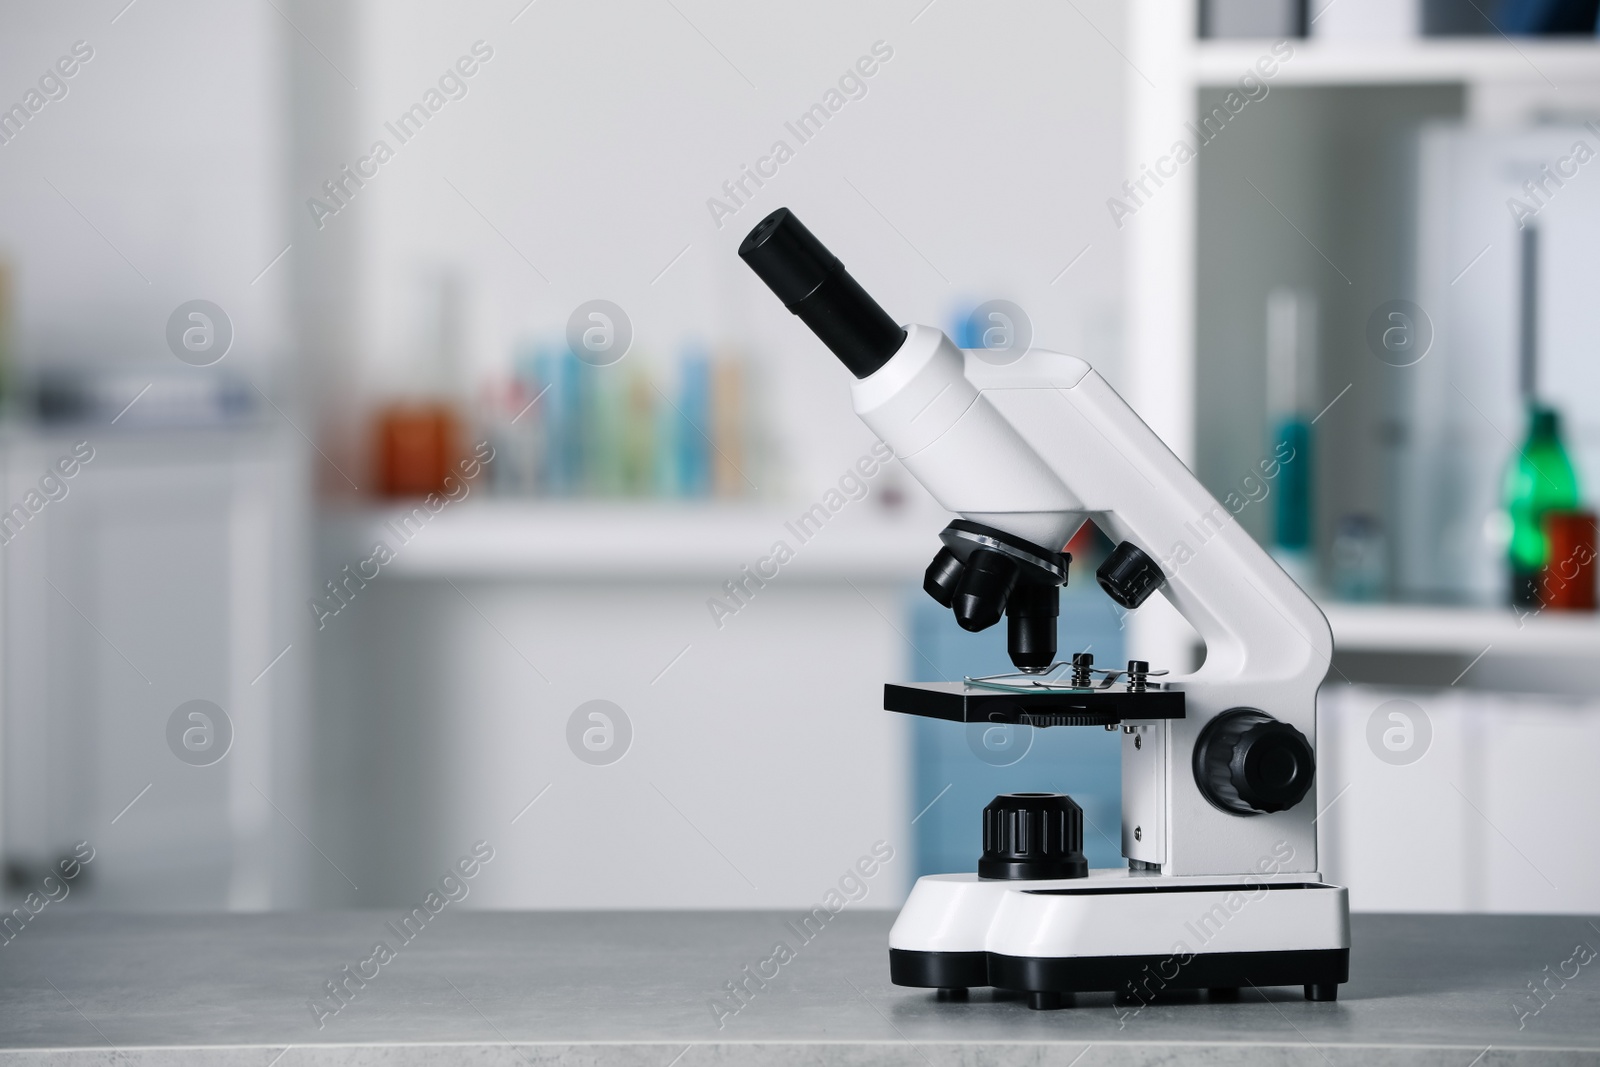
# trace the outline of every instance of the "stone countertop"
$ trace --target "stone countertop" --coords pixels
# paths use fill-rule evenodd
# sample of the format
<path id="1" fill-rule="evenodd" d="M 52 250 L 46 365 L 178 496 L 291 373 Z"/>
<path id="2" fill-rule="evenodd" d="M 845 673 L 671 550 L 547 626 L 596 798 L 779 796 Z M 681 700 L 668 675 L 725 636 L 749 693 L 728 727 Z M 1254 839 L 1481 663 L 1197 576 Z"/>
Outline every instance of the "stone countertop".
<path id="1" fill-rule="evenodd" d="M 1335 1003 L 1307 1003 L 1298 987 L 1246 991 L 1232 1004 L 1186 994 L 1143 1007 L 1115 1005 L 1109 994 L 1079 994 L 1075 1008 L 1031 1012 L 1023 1000 L 976 989 L 968 1003 L 937 1003 L 931 992 L 894 987 L 887 978 L 888 912 L 844 912 L 805 944 L 788 927 L 789 913 L 444 913 L 403 944 L 387 924 L 398 923 L 399 911 L 206 915 L 124 915 L 46 910 L 0 949 L 0 1065 L 120 1063 L 284 1067 L 342 1064 L 617 1064 L 692 1067 L 713 1064 L 1055 1064 L 1246 1063 L 1321 1067 L 1402 1063 L 1480 1067 L 1517 1063 L 1600 1064 L 1600 958 L 1569 964 L 1579 943 L 1600 948 L 1600 923 L 1583 917 L 1354 915 L 1351 978 Z M 770 957 L 779 939 L 797 952 L 736 1014 L 710 1008 L 742 970 Z M 380 940 L 400 950 L 335 1014 L 323 984 L 369 957 Z M 1526 985 L 1578 967 L 1576 978 L 1553 977 L 1538 1013 Z"/>

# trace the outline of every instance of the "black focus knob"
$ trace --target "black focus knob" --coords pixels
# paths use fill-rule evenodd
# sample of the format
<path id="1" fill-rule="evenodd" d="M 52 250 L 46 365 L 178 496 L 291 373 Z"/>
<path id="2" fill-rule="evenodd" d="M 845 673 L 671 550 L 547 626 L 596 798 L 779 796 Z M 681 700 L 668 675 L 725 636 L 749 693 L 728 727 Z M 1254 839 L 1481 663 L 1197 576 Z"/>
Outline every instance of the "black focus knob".
<path id="1" fill-rule="evenodd" d="M 1097 570 L 1097 578 L 1100 585 L 1111 598 L 1123 607 L 1130 609 L 1139 607 L 1166 579 L 1158 563 L 1131 542 L 1123 541 L 1111 553 Z"/>
<path id="2" fill-rule="evenodd" d="M 1214 806 L 1233 814 L 1250 815 L 1288 810 L 1300 802 L 1312 787 L 1316 761 L 1310 744 L 1299 730 L 1256 709 L 1235 708 L 1216 716 L 1200 733 L 1194 750 L 1193 769 L 1199 789 Z"/>
<path id="3" fill-rule="evenodd" d="M 997 796 L 983 811 L 983 851 L 978 867 L 979 877 L 993 879 L 1053 879 L 1085 877 L 1089 871 L 1082 850 L 1082 810 L 1068 795 L 1053 793 L 1017 793 Z"/>

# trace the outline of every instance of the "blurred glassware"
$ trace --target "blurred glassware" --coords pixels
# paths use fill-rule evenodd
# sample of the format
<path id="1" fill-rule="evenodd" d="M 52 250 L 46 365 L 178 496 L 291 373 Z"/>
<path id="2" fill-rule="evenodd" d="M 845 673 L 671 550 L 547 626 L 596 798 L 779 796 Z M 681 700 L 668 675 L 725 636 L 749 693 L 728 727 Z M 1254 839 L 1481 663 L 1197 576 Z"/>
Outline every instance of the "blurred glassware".
<path id="1" fill-rule="evenodd" d="M 447 492 L 445 480 L 462 454 L 461 420 L 452 406 L 442 401 L 423 400 L 394 402 L 380 409 L 376 421 L 376 452 L 379 492 L 388 497 L 413 497 Z"/>
<path id="2" fill-rule="evenodd" d="M 476 423 L 497 449 L 490 485 L 499 496 L 596 498 L 654 498 L 741 497 L 755 492 L 766 455 L 752 408 L 754 390 L 750 361 L 737 349 L 720 350 L 713 359 L 701 344 L 686 344 L 679 360 L 664 369 L 637 348 L 624 363 L 590 365 L 565 348 L 560 344 L 531 343 L 521 346 L 510 367 L 490 378 L 477 391 Z"/>
<path id="3" fill-rule="evenodd" d="M 1539 588 L 1541 571 L 1550 557 L 1550 547 L 1544 527 L 1546 513 L 1577 509 L 1580 497 L 1575 472 L 1561 439 L 1559 414 L 1552 408 L 1530 403 L 1528 436 L 1506 470 L 1504 498 L 1511 525 L 1509 560 L 1511 580 L 1511 604 L 1520 607 L 1540 606 Z"/>
<path id="4" fill-rule="evenodd" d="M 1343 601 L 1370 602 L 1384 600 L 1387 588 L 1386 542 L 1380 522 L 1373 516 L 1359 513 L 1344 516 L 1338 523 L 1332 546 L 1330 583 L 1335 596 Z"/>
<path id="5" fill-rule="evenodd" d="M 1544 531 L 1548 546 L 1548 557 L 1538 586 L 1543 606 L 1555 610 L 1592 612 L 1596 610 L 1596 515 L 1588 511 L 1549 511 L 1544 516 Z"/>
<path id="6" fill-rule="evenodd" d="M 711 375 L 709 358 L 700 349 L 693 349 L 682 359 L 679 401 L 677 405 L 679 418 L 676 438 L 677 471 L 676 485 L 680 495 L 690 497 L 710 495 L 712 487 L 709 439 L 704 428 L 708 428 L 711 408 Z"/>
<path id="7" fill-rule="evenodd" d="M 1290 457 L 1282 462 L 1273 507 L 1271 553 L 1298 584 L 1310 589 L 1317 575 L 1312 534 L 1313 414 L 1316 409 L 1318 373 L 1317 332 L 1318 306 L 1315 294 L 1279 286 L 1267 294 L 1265 351 L 1267 454 Z"/>

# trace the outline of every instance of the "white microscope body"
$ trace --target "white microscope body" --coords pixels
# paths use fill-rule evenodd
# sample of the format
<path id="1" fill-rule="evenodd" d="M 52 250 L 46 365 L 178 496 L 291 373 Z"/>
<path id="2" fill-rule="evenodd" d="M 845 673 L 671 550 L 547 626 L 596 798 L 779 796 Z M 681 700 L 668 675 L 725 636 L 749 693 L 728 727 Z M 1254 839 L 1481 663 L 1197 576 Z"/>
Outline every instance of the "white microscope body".
<path id="1" fill-rule="evenodd" d="M 780 209 L 746 239 L 747 247 L 783 228 L 816 261 L 799 263 L 827 278 L 812 288 L 835 302 L 819 311 L 817 296 L 793 297 L 805 287 L 758 261 L 761 250 L 740 253 L 858 375 L 852 391 L 855 411 L 943 507 L 994 539 L 1057 553 L 1087 519 L 1147 565 L 1160 566 L 1159 589 L 1193 627 L 1204 645 L 1203 666 L 1146 692 L 1142 683 L 1114 696 L 1100 685 L 1071 707 L 1086 714 L 1115 705 L 1114 726 L 1122 727 L 1122 851 L 1130 866 L 1065 878 L 952 874 L 919 878 L 890 935 L 893 980 L 960 996 L 968 986 L 988 985 L 1028 992 L 1036 1008 L 1060 1006 L 1062 993 L 1099 990 L 1147 1000 L 1165 990 L 1299 984 L 1310 999 L 1331 1000 L 1349 973 L 1347 891 L 1322 883 L 1317 872 L 1316 795 L 1312 782 L 1316 694 L 1332 659 L 1332 633 L 1318 608 L 1092 368 L 1074 357 L 1034 349 L 1005 364 L 989 351 L 962 352 L 937 328 L 910 324 L 897 348 L 876 337 L 876 356 L 862 364 L 838 320 L 850 321 L 860 288 L 792 216 Z M 961 683 L 889 688 L 914 701 L 922 690 L 962 708 L 960 721 L 985 721 L 972 710 L 984 690 Z M 1140 718 L 1149 696 L 1160 695 L 1182 709 Z M 1030 719 L 1024 702 L 1018 721 L 1048 722 L 1049 711 Z M 958 717 L 908 706 L 894 709 Z"/>

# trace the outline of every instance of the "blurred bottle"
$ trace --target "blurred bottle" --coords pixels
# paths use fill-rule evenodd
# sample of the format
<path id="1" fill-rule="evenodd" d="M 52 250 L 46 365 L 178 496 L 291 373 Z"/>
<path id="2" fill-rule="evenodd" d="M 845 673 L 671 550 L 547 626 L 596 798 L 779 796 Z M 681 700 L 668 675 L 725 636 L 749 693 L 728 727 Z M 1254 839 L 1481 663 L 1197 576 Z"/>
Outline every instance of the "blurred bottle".
<path id="1" fill-rule="evenodd" d="M 620 418 L 621 392 L 618 369 L 610 366 L 597 366 L 581 361 L 575 370 L 579 387 L 579 417 L 576 423 L 580 438 L 581 470 L 579 483 L 584 496 L 608 497 L 620 494 L 622 481 L 622 445 L 620 439 Z"/>
<path id="2" fill-rule="evenodd" d="M 577 374 L 580 363 L 570 352 L 558 353 L 546 347 L 540 349 L 534 360 L 535 375 L 543 395 L 539 402 L 540 422 L 540 464 L 538 481 L 541 492 L 555 496 L 572 495 L 579 489 L 581 464 L 577 419 L 580 406 L 580 395 Z"/>
<path id="3" fill-rule="evenodd" d="M 711 488 L 711 452 L 709 436 L 710 390 L 710 364 L 703 352 L 692 348 L 682 359 L 676 440 L 676 485 L 679 494 L 686 497 L 707 496 Z"/>
<path id="4" fill-rule="evenodd" d="M 1276 485 L 1272 546 L 1273 556 L 1298 583 L 1309 588 L 1316 574 L 1312 529 L 1312 421 L 1317 389 L 1317 305 L 1314 295 L 1280 287 L 1269 292 L 1266 311 L 1266 361 L 1268 453 L 1280 458 L 1281 466 Z"/>
<path id="5" fill-rule="evenodd" d="M 629 496 L 649 496 L 655 488 L 653 452 L 656 440 L 655 391 L 648 371 L 637 358 L 628 368 L 625 374 L 618 431 L 621 435 L 620 450 L 620 479 L 622 492 Z"/>
<path id="6" fill-rule="evenodd" d="M 379 407 L 374 430 L 378 489 L 384 495 L 396 498 L 447 492 L 446 477 L 452 474 L 464 451 L 462 408 L 462 360 L 464 345 L 464 286 L 456 273 L 445 271 L 430 277 L 418 334 L 423 340 L 400 384 L 401 397 Z"/>
<path id="7" fill-rule="evenodd" d="M 539 388 L 533 375 L 531 354 L 523 350 L 516 359 L 513 374 L 493 380 L 484 388 L 480 422 L 485 428 L 495 456 L 489 472 L 491 492 L 501 496 L 526 496 L 536 492 L 539 454 L 540 415 L 535 402 Z"/>
<path id="8" fill-rule="evenodd" d="M 1370 602 L 1384 600 L 1387 582 L 1385 539 L 1379 522 L 1371 515 L 1352 514 L 1343 517 L 1338 524 L 1331 552 L 1331 586 L 1336 597 L 1345 601 Z"/>
<path id="9" fill-rule="evenodd" d="M 1575 472 L 1561 440 L 1559 417 L 1555 409 L 1530 403 L 1528 435 L 1524 443 L 1509 465 L 1505 480 L 1504 499 L 1511 526 L 1509 553 L 1512 605 L 1520 607 L 1536 607 L 1542 603 L 1539 590 L 1541 573 L 1550 556 L 1550 545 L 1543 525 L 1547 513 L 1577 509 L 1579 496 Z"/>
<path id="10" fill-rule="evenodd" d="M 717 444 L 713 457 L 712 483 L 715 494 L 723 497 L 741 495 L 746 487 L 744 468 L 748 463 L 744 439 L 746 397 L 744 367 L 739 357 L 723 352 L 713 365 L 711 385 L 711 438 Z"/>

